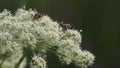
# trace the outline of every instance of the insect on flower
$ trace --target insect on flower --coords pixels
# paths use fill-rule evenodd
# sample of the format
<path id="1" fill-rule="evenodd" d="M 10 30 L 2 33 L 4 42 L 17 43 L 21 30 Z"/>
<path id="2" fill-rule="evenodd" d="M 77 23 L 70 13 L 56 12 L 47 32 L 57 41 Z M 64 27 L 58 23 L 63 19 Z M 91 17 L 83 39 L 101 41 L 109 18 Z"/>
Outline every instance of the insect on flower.
<path id="1" fill-rule="evenodd" d="M 41 19 L 44 14 L 40 13 L 36 13 L 33 18 L 35 20 Z"/>
<path id="2" fill-rule="evenodd" d="M 63 28 L 63 32 L 64 31 L 68 29 L 72 29 L 74 27 L 70 24 L 65 24 L 62 22 L 61 24 L 60 22 L 60 26 Z"/>

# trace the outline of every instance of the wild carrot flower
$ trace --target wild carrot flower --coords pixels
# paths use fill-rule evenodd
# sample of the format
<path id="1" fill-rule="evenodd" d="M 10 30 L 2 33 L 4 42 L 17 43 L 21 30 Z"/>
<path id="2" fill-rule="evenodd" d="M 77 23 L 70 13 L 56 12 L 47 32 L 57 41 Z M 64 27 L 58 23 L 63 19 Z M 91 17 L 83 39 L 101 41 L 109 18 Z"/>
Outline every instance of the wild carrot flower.
<path id="1" fill-rule="evenodd" d="M 26 8 L 21 8 L 16 11 L 15 14 L 10 13 L 10 11 L 6 10 L 0 13 L 0 68 L 25 68 L 28 66 L 32 68 L 46 68 L 47 66 L 47 62 L 46 53 L 49 51 L 53 52 L 55 54 L 59 57 L 60 61 L 64 63 L 69 64 L 72 62 L 73 62 L 78 66 L 81 68 L 86 68 L 94 63 L 94 55 L 87 51 L 81 50 L 80 43 L 81 45 L 81 38 L 82 40 L 81 34 L 79 31 L 71 29 L 68 29 L 64 31 L 61 29 L 63 29 L 58 22 L 52 20 L 49 16 L 45 15 L 43 15 L 40 19 L 36 20 L 33 20 L 33 18 L 36 13 L 36 12 L 31 9 L 27 10 L 24 9 Z"/>

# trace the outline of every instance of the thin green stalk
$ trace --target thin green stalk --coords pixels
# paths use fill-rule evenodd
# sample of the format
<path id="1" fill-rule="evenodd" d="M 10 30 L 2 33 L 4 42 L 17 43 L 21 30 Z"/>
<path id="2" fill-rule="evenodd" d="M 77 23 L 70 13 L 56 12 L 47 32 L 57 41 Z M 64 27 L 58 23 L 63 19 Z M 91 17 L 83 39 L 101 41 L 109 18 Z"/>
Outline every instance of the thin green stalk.
<path id="1" fill-rule="evenodd" d="M 23 55 L 19 60 L 18 62 L 14 67 L 14 68 L 18 68 L 21 63 L 24 59 L 30 52 L 30 48 L 29 46 Z"/>
<path id="2" fill-rule="evenodd" d="M 7 57 L 7 53 L 5 56 L 4 54 L 4 57 L 1 63 L 0 64 L 0 68 L 1 68 L 4 62 Z"/>
<path id="3" fill-rule="evenodd" d="M 67 56 L 61 53 L 59 53 L 55 51 L 57 49 L 55 48 L 50 45 L 49 45 L 45 47 L 48 48 L 48 51 L 52 52 L 52 53 L 61 55 L 66 57 Z M 42 42 L 43 42 L 43 41 L 42 40 Z"/>
<path id="4" fill-rule="evenodd" d="M 56 49 L 48 46 L 49 49 L 47 50 L 55 54 L 58 54 L 66 57 L 67 56 L 61 53 L 56 52 L 55 50 Z"/>

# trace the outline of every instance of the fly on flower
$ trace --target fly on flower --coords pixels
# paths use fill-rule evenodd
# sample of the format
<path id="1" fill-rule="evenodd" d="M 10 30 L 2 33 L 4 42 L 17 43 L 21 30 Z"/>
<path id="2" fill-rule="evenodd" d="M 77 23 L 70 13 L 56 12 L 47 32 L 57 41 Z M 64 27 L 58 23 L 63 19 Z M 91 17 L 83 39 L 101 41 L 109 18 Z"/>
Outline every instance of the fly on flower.
<path id="1" fill-rule="evenodd" d="M 61 24 L 60 22 L 60 26 L 63 28 L 63 32 L 64 31 L 68 29 L 72 29 L 74 27 L 70 24 L 65 24 L 62 22 Z"/>

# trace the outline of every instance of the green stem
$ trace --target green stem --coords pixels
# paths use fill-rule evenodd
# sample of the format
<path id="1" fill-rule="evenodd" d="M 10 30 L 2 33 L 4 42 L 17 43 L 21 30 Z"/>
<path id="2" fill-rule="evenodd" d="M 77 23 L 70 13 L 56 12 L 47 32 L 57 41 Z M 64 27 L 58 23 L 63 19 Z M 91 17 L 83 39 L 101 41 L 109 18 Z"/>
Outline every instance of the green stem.
<path id="1" fill-rule="evenodd" d="M 54 50 L 56 49 L 48 46 L 48 51 L 53 52 L 51 53 L 62 55 L 60 56 L 65 56 L 65 57 L 67 56 L 61 53 L 59 53 L 55 51 Z"/>
<path id="2" fill-rule="evenodd" d="M 49 49 L 47 50 L 53 53 L 58 55 L 58 54 L 62 56 L 66 56 L 65 57 L 67 56 L 61 53 L 59 53 L 55 51 L 57 49 L 53 47 L 55 46 L 52 47 L 52 45 L 48 45 L 48 46 L 45 47 Z M 38 42 L 40 43 L 39 40 Z M 42 42 L 44 42 L 43 40 Z"/>
<path id="3" fill-rule="evenodd" d="M 24 59 L 30 52 L 30 50 L 29 52 L 30 48 L 29 46 L 23 55 L 19 60 L 18 62 L 14 67 L 14 68 L 18 68 L 21 63 Z"/>
<path id="4" fill-rule="evenodd" d="M 5 56 L 4 54 L 4 57 L 1 63 L 0 64 L 0 68 L 2 67 L 2 65 L 7 57 L 7 53 Z"/>

